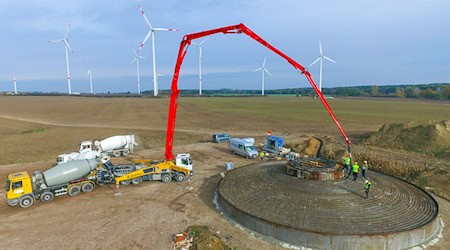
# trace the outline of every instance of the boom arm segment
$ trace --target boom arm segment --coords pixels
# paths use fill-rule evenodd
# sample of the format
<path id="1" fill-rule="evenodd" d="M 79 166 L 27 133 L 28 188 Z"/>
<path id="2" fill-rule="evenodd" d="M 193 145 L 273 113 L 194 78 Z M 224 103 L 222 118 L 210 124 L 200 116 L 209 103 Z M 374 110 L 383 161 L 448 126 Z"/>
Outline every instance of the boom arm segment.
<path id="1" fill-rule="evenodd" d="M 301 65 L 271 45 L 243 24 L 241 24 L 224 27 L 200 32 L 191 34 L 185 35 L 180 45 L 178 56 L 174 71 L 171 87 L 171 93 L 166 138 L 165 159 L 169 161 L 173 160 L 173 151 L 172 153 L 173 146 L 175 125 L 179 94 L 178 83 L 179 73 L 182 63 L 187 52 L 187 49 L 192 40 L 219 33 L 228 34 L 237 34 L 244 33 L 266 47 L 286 60 L 295 68 L 305 75 L 311 85 L 325 107 L 338 128 L 344 137 L 348 145 L 348 149 L 350 153 L 351 142 L 344 131 L 326 100 L 314 81 L 310 73 Z"/>

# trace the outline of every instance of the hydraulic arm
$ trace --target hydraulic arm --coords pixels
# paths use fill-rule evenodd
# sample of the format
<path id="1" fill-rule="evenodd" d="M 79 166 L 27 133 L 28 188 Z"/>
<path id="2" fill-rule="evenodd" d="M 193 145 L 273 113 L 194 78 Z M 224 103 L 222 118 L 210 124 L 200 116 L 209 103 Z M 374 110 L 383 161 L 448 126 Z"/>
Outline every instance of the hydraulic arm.
<path id="1" fill-rule="evenodd" d="M 305 75 L 311 85 L 325 107 L 338 128 L 344 137 L 348 145 L 348 149 L 350 153 L 351 143 L 326 100 L 314 81 L 310 73 L 301 65 L 267 42 L 243 24 L 240 24 L 229 26 L 185 35 L 180 45 L 178 56 L 176 63 L 171 86 L 171 92 L 167 128 L 166 140 L 165 157 L 166 160 L 173 160 L 174 156 L 172 151 L 173 149 L 174 133 L 179 94 L 178 83 L 179 73 L 182 63 L 187 52 L 187 49 L 192 40 L 219 33 L 228 34 L 239 34 L 243 33 L 247 35 L 280 56 L 286 60 L 295 68 Z"/>

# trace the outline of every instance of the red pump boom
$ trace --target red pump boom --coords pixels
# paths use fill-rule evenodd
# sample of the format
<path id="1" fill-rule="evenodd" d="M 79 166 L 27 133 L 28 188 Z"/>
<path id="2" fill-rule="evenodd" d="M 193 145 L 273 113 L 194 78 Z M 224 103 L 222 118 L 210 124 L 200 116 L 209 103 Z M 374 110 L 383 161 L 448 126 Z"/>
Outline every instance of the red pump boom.
<path id="1" fill-rule="evenodd" d="M 176 63 L 171 86 L 171 92 L 167 128 L 166 140 L 165 157 L 166 160 L 170 161 L 174 159 L 172 150 L 173 150 L 174 133 L 179 94 L 178 83 L 179 73 L 182 63 L 187 52 L 187 48 L 191 43 L 192 40 L 211 35 L 219 33 L 228 34 L 239 34 L 244 33 L 288 61 L 291 65 L 305 75 L 311 85 L 327 110 L 333 120 L 345 139 L 348 145 L 348 149 L 350 153 L 351 142 L 347 136 L 320 90 L 319 90 L 310 73 L 301 65 L 268 43 L 243 24 L 241 24 L 219 28 L 186 35 L 185 35 L 180 45 L 178 56 Z"/>

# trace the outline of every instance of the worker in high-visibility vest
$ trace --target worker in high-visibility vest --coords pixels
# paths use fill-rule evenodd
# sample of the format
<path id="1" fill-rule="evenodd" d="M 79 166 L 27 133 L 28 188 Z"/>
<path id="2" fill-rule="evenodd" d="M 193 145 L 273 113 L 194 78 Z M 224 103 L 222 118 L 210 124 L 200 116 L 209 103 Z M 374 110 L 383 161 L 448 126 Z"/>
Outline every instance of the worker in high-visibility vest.
<path id="1" fill-rule="evenodd" d="M 358 162 L 355 162 L 352 167 L 353 179 L 355 182 L 357 179 L 357 178 L 359 171 L 359 167 Z"/>
<path id="2" fill-rule="evenodd" d="M 361 170 L 363 178 L 366 179 L 367 179 L 366 172 L 368 169 L 368 162 L 366 161 L 365 160 L 362 166 L 361 165 Z"/>
<path id="3" fill-rule="evenodd" d="M 364 184 L 364 188 L 366 196 L 365 198 L 368 199 L 369 195 L 369 190 L 370 192 L 371 186 L 372 184 L 370 180 L 366 179 Z"/>
<path id="4" fill-rule="evenodd" d="M 259 154 L 261 162 L 262 160 L 263 162 L 264 157 L 264 153 L 262 150 Z"/>
<path id="5" fill-rule="evenodd" d="M 349 176 L 350 174 L 350 160 L 349 155 L 345 155 L 347 156 L 344 159 L 344 163 L 343 165 L 346 173 L 347 172 Z"/>

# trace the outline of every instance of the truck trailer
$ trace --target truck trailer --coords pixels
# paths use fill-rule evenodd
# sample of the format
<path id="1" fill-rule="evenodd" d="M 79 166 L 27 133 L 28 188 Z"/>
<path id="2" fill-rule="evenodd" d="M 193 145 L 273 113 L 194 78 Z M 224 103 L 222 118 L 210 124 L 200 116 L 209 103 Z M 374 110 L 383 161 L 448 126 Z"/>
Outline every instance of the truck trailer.
<path id="1" fill-rule="evenodd" d="M 99 158 L 111 155 L 115 157 L 124 156 L 128 155 L 134 151 L 134 146 L 139 144 L 136 143 L 134 133 L 129 135 L 121 135 L 109 137 L 100 141 L 82 141 L 80 144 L 80 148 L 78 152 L 74 152 L 63 154 L 58 155 L 57 160 L 58 163 L 63 163 L 68 162 L 73 160 L 92 159 Z"/>
<path id="2" fill-rule="evenodd" d="M 98 166 L 98 162 L 93 158 L 88 160 L 77 160 L 57 165 L 43 172 L 37 171 L 30 175 L 26 171 L 10 174 L 8 175 L 6 185 L 6 195 L 8 205 L 12 206 L 19 205 L 24 208 L 30 207 L 38 198 L 44 203 L 52 201 L 54 197 L 66 194 L 73 196 L 77 196 L 81 191 L 87 193 L 91 192 L 94 188 L 96 181 L 95 171 Z"/>

